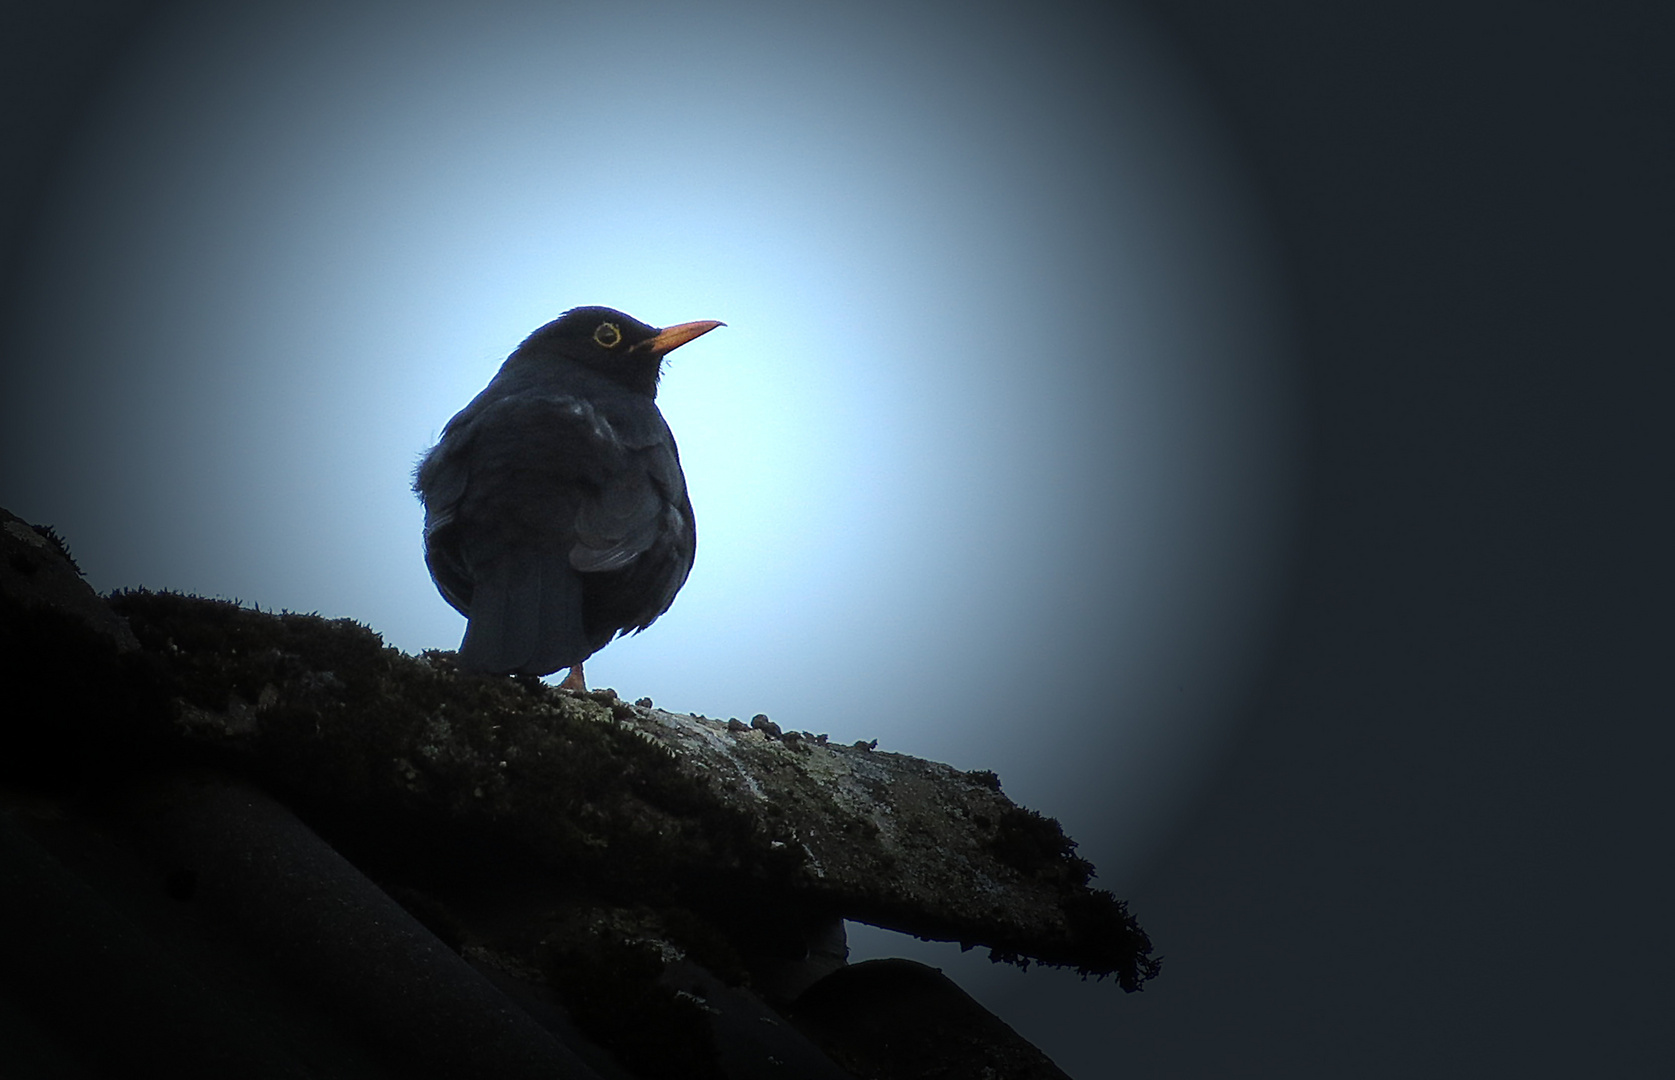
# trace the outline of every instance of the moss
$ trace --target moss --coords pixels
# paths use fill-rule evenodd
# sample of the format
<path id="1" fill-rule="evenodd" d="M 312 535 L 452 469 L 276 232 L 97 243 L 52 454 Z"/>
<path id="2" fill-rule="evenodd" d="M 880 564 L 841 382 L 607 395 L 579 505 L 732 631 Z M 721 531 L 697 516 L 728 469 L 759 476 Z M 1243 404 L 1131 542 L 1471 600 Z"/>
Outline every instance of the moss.
<path id="1" fill-rule="evenodd" d="M 187 704 L 179 723 L 194 728 L 193 738 L 308 811 L 311 823 L 374 864 L 433 873 L 443 866 L 464 877 L 492 874 L 505 861 L 534 862 L 568 875 L 585 874 L 608 890 L 613 881 L 633 885 L 647 900 L 669 902 L 693 882 L 731 875 L 782 880 L 800 864 L 801 850 L 773 847 L 772 828 L 720 800 L 707 780 L 682 768 L 670 750 L 617 719 L 618 702 L 569 695 L 536 681 L 489 678 L 459 673 L 449 652 L 407 657 L 360 624 L 305 615 L 253 611 L 229 602 L 137 590 L 111 598 L 147 650 L 165 659 L 174 693 Z"/>
<path id="2" fill-rule="evenodd" d="M 658 919 L 669 940 L 680 948 L 694 962 L 732 987 L 743 985 L 749 982 L 748 970 L 743 959 L 728 939 L 719 930 L 690 910 L 682 907 L 672 907 L 658 913 Z"/>
<path id="3" fill-rule="evenodd" d="M 1021 873 L 1033 876 L 1063 876 L 1077 885 L 1085 885 L 1093 873 L 1092 864 L 1074 855 L 1076 843 L 1065 835 L 1058 821 L 1025 808 L 1010 806 L 1002 811 L 987 842 L 987 846 L 997 859 Z"/>
<path id="4" fill-rule="evenodd" d="M 654 718 L 602 691 L 579 697 L 539 682 L 464 675 L 445 651 L 406 656 L 354 621 L 251 610 L 229 602 L 141 591 L 112 598 L 143 647 L 126 652 L 66 616 L 21 612 L 3 619 L 9 692 L 58 695 L 34 720 L 12 711 L 0 770 L 37 772 L 60 762 L 60 781 L 88 775 L 88 761 L 113 769 L 206 764 L 243 773 L 274 793 L 364 871 L 460 906 L 505 884 L 542 893 L 695 912 L 665 916 L 658 934 L 727 980 L 744 978 L 733 944 L 755 956 L 766 941 L 806 942 L 802 918 L 841 914 L 920 935 L 988 944 L 998 959 L 1076 967 L 1135 989 L 1158 972 L 1149 941 L 1119 900 L 1087 887 L 1093 869 L 1055 820 L 1010 804 L 991 772 L 960 773 L 944 766 L 797 739 L 808 753 L 788 754 L 786 742 L 734 737 L 718 760 L 651 733 L 684 718 Z M 456 946 L 461 937 L 447 913 L 409 898 L 410 906 Z M 736 766 L 751 786 L 721 787 Z"/>
<path id="5" fill-rule="evenodd" d="M 702 1004 L 658 982 L 668 962 L 657 940 L 638 937 L 615 919 L 576 920 L 543 943 L 539 957 L 542 974 L 567 1007 L 578 1026 L 591 1038 L 615 1054 L 626 1068 L 647 1080 L 719 1080 L 723 1076 L 709 1020 Z M 629 916 L 630 925 L 646 914 L 642 911 Z"/>
<path id="6" fill-rule="evenodd" d="M 78 577 L 85 577 L 85 573 L 76 561 L 65 539 L 51 525 L 37 525 L 31 524 L 30 527 L 50 545 L 65 561 Z"/>
<path id="7" fill-rule="evenodd" d="M 1130 992 L 1141 990 L 1145 982 L 1161 973 L 1161 960 L 1151 956 L 1152 942 L 1123 902 L 1105 890 L 1086 890 L 1065 900 L 1064 909 L 1073 939 L 1077 942 L 1085 958 L 1076 966 L 1081 975 L 1113 973 L 1124 990 Z"/>

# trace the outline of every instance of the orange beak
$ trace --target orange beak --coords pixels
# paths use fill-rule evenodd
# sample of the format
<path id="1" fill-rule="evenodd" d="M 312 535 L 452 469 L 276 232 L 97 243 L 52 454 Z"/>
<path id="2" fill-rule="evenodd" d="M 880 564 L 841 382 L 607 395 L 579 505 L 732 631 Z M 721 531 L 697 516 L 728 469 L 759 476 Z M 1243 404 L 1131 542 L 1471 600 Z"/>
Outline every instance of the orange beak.
<path id="1" fill-rule="evenodd" d="M 680 346 L 712 330 L 725 324 L 719 321 L 701 320 L 674 325 L 659 331 L 656 336 L 636 346 L 634 351 L 647 350 L 651 355 L 660 357 Z"/>

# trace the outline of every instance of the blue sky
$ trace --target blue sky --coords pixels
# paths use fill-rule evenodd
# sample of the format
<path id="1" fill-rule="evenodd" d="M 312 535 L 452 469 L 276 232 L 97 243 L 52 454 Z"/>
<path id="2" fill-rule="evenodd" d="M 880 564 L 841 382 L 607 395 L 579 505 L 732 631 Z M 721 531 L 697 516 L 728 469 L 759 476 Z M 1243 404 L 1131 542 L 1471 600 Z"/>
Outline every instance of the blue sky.
<path id="1" fill-rule="evenodd" d="M 428 582 L 410 468 L 525 334 L 572 305 L 610 304 L 656 325 L 713 317 L 729 325 L 672 355 L 659 400 L 679 442 L 699 520 L 699 557 L 687 587 L 658 625 L 589 661 L 589 682 L 711 717 L 768 713 L 780 724 L 998 772 L 1013 799 L 1059 817 L 1120 895 L 1213 758 L 1270 626 L 1289 524 L 1294 446 L 1282 300 L 1232 154 L 1156 42 L 1121 16 L 1066 8 L 483 3 L 466 6 L 187 5 L 151 29 L 116 74 L 73 147 L 16 343 L 27 362 L 6 376 L 0 503 L 66 534 L 95 588 L 168 588 L 362 620 L 403 650 L 456 646 L 463 623 Z"/>

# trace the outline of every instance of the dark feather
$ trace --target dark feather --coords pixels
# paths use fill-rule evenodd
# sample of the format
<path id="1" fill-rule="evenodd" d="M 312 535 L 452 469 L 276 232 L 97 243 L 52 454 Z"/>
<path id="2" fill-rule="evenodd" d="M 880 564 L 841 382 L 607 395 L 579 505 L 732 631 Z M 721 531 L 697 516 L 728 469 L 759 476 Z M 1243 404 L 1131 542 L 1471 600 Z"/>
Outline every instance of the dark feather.
<path id="1" fill-rule="evenodd" d="M 690 571 L 696 546 L 693 518 L 674 440 L 645 387 L 655 388 L 655 376 L 638 369 L 619 379 L 578 351 L 571 335 L 549 333 L 562 319 L 530 337 L 478 396 L 448 423 L 441 440 L 418 465 L 414 486 L 424 503 L 426 562 L 442 596 L 470 620 L 460 651 L 461 665 L 474 671 L 543 674 L 578 664 L 621 632 L 643 630 L 668 608 Z M 651 338 L 655 330 L 613 312 L 625 334 Z"/>

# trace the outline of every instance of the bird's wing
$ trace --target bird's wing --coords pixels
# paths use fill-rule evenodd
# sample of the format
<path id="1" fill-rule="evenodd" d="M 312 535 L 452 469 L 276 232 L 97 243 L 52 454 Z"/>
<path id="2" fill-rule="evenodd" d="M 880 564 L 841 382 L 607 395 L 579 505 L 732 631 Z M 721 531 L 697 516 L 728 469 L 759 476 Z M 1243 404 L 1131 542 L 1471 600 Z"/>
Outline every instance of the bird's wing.
<path id="1" fill-rule="evenodd" d="M 643 629 L 669 608 L 687 578 L 693 563 L 696 541 L 694 517 L 673 437 L 666 435 L 637 452 L 641 468 L 660 496 L 661 516 L 656 540 L 637 562 L 634 568 L 643 588 L 644 608 L 628 622 L 636 631 Z"/>
<path id="2" fill-rule="evenodd" d="M 655 543 L 663 526 L 667 503 L 647 472 L 640 468 L 628 468 L 610 477 L 594 496 L 580 501 L 575 523 L 576 539 L 568 554 L 569 565 L 582 573 L 597 573 L 621 569 L 635 560 Z"/>
<path id="3" fill-rule="evenodd" d="M 623 451 L 622 463 L 578 509 L 576 542 L 570 553 L 570 564 L 583 573 L 605 572 L 625 568 L 660 543 L 666 543 L 690 528 L 685 483 L 671 433 L 654 408 L 612 409 L 607 405 L 599 417 Z"/>
<path id="4" fill-rule="evenodd" d="M 464 494 L 469 471 L 463 455 L 445 441 L 437 444 L 421 461 L 415 472 L 414 489 L 420 496 L 425 510 L 423 534 L 426 564 L 441 594 L 448 603 L 463 614 L 468 613 L 473 593 L 471 575 L 461 558 L 454 522 L 459 504 Z"/>
<path id="5" fill-rule="evenodd" d="M 661 457 L 673 458 L 673 440 L 659 441 L 640 416 L 626 414 L 619 423 L 593 403 L 570 394 L 525 392 L 477 402 L 451 422 L 442 440 L 420 464 L 415 484 L 426 504 L 426 558 L 441 593 L 472 622 L 461 648 L 462 661 L 478 670 L 546 672 L 578 662 L 595 648 L 583 631 L 582 575 L 626 569 L 658 543 L 675 509 Z M 680 503 L 685 498 L 677 464 L 673 465 Z"/>

